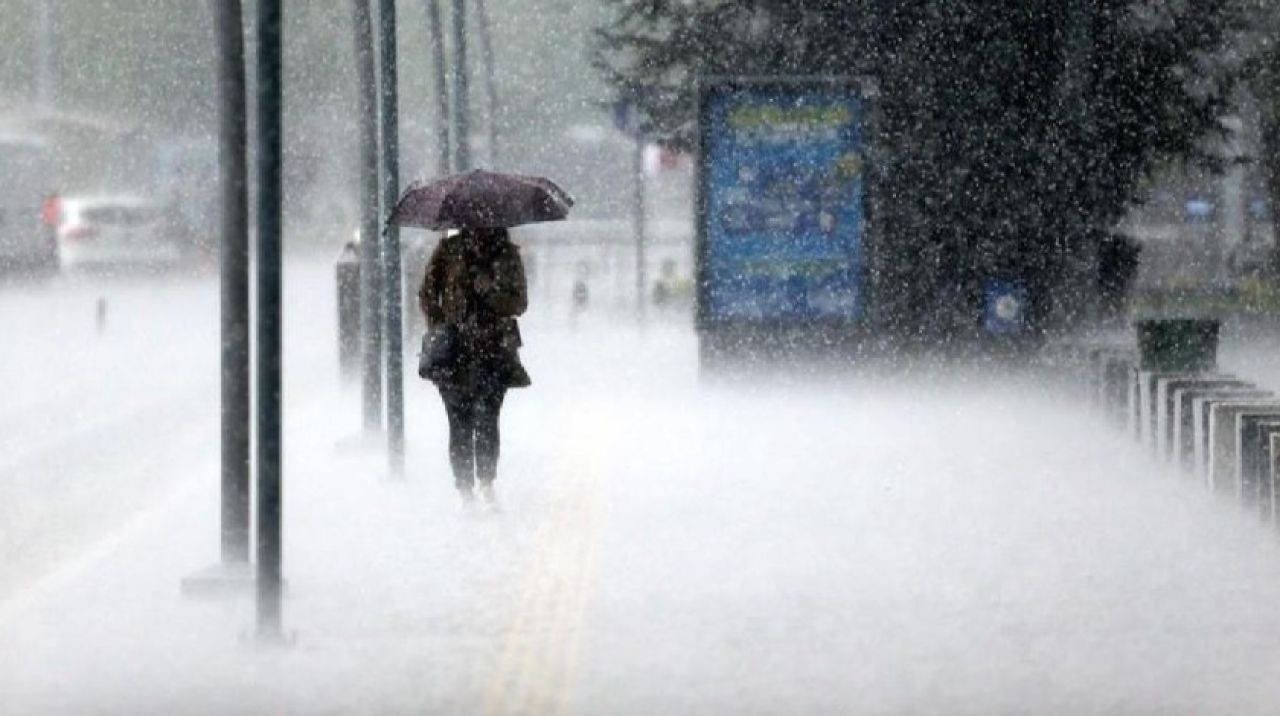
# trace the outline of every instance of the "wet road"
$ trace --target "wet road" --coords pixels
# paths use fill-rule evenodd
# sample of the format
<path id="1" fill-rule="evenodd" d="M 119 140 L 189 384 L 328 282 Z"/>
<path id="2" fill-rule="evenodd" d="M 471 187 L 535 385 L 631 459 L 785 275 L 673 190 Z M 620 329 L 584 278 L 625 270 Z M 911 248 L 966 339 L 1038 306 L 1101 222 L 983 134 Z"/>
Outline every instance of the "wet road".
<path id="1" fill-rule="evenodd" d="M 391 480 L 379 455 L 355 448 L 359 395 L 337 385 L 327 266 L 304 264 L 287 272 L 286 509 L 287 626 L 299 635 L 292 650 L 262 653 L 237 641 L 253 620 L 249 602 L 201 603 L 177 597 L 177 581 L 216 555 L 216 294 L 209 280 L 55 285 L 6 293 L 0 321 L 30 340 L 4 357 L 5 420 L 16 426 L 0 454 L 6 497 L 6 594 L 0 596 L 0 692 L 20 713 L 655 713 L 1269 713 L 1280 700 L 1280 686 L 1265 676 L 1280 666 L 1280 553 L 1272 533 L 1148 461 L 1145 454 L 1036 375 L 953 370 L 946 376 L 807 377 L 704 384 L 698 377 L 694 337 L 685 322 L 655 318 L 643 332 L 609 311 L 571 316 L 562 304 L 536 302 L 524 328 L 533 389 L 511 394 L 505 415 L 500 514 L 461 513 L 448 483 L 442 412 L 430 387 L 409 383 L 410 448 L 407 480 Z M 100 338 L 94 332 L 95 299 L 110 288 L 111 322 Z M 88 344 L 102 375 L 86 373 L 71 346 Z M 1266 369 L 1266 358 L 1233 348 L 1227 356 Z"/>

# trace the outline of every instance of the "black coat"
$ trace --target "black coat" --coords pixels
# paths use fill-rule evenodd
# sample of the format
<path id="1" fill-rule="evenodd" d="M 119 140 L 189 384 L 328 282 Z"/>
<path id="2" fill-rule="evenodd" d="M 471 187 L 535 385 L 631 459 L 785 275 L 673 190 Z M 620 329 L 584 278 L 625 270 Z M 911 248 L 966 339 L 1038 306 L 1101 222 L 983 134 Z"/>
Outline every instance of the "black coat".
<path id="1" fill-rule="evenodd" d="M 426 318 L 429 331 L 449 326 L 456 330 L 459 345 L 456 367 L 435 381 L 442 386 L 471 390 L 482 383 L 496 383 L 508 387 L 525 387 L 532 383 L 517 354 L 522 342 L 516 318 L 527 310 L 527 282 L 518 247 L 507 239 L 491 240 L 464 232 L 442 240 L 431 255 L 418 293 L 419 305 Z"/>

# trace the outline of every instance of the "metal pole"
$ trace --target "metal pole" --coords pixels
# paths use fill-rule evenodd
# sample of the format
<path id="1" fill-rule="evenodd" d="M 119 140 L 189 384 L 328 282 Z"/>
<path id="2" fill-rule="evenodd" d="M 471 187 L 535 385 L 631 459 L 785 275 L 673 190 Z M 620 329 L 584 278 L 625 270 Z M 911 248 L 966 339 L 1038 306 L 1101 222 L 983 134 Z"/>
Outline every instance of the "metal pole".
<path id="1" fill-rule="evenodd" d="M 376 433 L 382 428 L 382 342 L 381 257 L 378 213 L 379 191 L 376 71 L 369 0 L 353 0 L 355 37 L 360 158 L 360 211 L 363 350 L 363 423 L 366 434 Z"/>
<path id="2" fill-rule="evenodd" d="M 488 156 L 491 167 L 497 167 L 499 162 L 498 125 L 499 110 L 496 81 L 496 59 L 492 41 L 491 19 L 487 9 L 487 0 L 475 0 L 482 57 L 485 74 L 485 88 L 488 111 Z"/>
<path id="3" fill-rule="evenodd" d="M 53 0 L 32 0 L 35 13 L 35 37 L 34 46 L 35 62 L 34 83 L 37 102 L 42 106 L 48 108 L 53 106 L 56 98 L 56 81 L 54 69 L 55 43 L 53 27 Z"/>
<path id="4" fill-rule="evenodd" d="M 281 637 L 282 586 L 282 325 L 281 316 L 282 270 L 282 19 L 281 0 L 258 0 L 258 74 L 257 78 L 258 142 L 258 174 L 257 349 L 258 405 L 257 438 L 258 473 L 257 486 L 257 630 L 259 638 L 275 640 Z"/>
<path id="5" fill-rule="evenodd" d="M 469 100 L 466 21 L 466 0 L 453 0 L 452 23 L 455 62 L 453 70 L 454 88 L 453 95 L 455 154 L 454 169 L 460 172 L 471 169 L 469 115 Z"/>
<path id="6" fill-rule="evenodd" d="M 221 551 L 222 563 L 245 563 L 249 562 L 250 478 L 250 426 L 252 421 L 250 395 L 250 357 L 249 216 L 247 150 L 248 143 L 244 32 L 241 0 L 210 0 L 214 16 L 218 48 L 220 168 L 220 185 L 222 194 L 220 290 L 221 312 Z"/>
<path id="7" fill-rule="evenodd" d="M 398 227 L 390 224 L 389 217 L 399 197 L 399 172 L 398 80 L 395 0 L 380 0 L 380 45 L 381 67 L 380 81 L 382 158 L 382 223 L 384 227 L 384 260 L 387 403 L 388 455 L 392 476 L 404 475 L 404 407 L 402 281 L 400 234 Z"/>
<path id="8" fill-rule="evenodd" d="M 433 59 L 433 72 L 437 103 L 437 172 L 441 177 L 450 173 L 452 164 L 450 101 L 447 75 L 448 71 L 440 0 L 425 0 L 429 22 Z"/>
<path id="9" fill-rule="evenodd" d="M 635 146 L 633 160 L 634 184 L 633 211 L 633 223 L 635 239 L 636 261 L 636 307 L 638 319 L 643 320 L 646 312 L 646 293 L 645 289 L 647 281 L 646 270 L 646 184 L 644 161 L 645 141 L 642 134 L 637 131 L 635 139 Z"/>

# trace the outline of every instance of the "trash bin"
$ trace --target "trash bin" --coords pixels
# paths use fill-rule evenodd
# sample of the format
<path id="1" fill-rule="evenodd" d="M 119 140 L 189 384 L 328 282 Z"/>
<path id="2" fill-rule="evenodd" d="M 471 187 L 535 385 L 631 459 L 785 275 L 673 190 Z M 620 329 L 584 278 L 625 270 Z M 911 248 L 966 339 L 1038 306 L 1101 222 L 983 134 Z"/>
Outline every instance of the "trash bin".
<path id="1" fill-rule="evenodd" d="M 344 380 L 354 380 L 359 376 L 361 367 L 360 262 L 358 247 L 354 240 L 345 244 L 337 260 L 335 273 L 337 296 L 338 344 L 340 374 Z"/>
<path id="2" fill-rule="evenodd" d="M 1191 318 L 1160 318 L 1140 320 L 1136 324 L 1137 336 L 1140 355 L 1140 368 L 1144 370 L 1193 373 L 1198 372 L 1211 372 L 1216 370 L 1220 323 L 1217 319 Z"/>

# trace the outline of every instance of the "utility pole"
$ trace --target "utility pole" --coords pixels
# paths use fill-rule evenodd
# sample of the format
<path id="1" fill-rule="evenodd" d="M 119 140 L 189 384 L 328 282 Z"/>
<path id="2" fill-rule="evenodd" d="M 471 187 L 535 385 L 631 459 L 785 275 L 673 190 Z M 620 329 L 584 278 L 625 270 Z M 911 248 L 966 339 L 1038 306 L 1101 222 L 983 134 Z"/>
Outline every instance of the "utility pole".
<path id="1" fill-rule="evenodd" d="M 220 188 L 222 192 L 220 290 L 221 312 L 221 556 L 223 565 L 249 563 L 251 401 L 250 396 L 250 359 L 249 220 L 247 152 L 248 142 L 244 31 L 241 0 L 209 0 L 214 15 L 218 52 Z"/>
<path id="2" fill-rule="evenodd" d="M 448 71 L 440 0 L 425 0 L 428 17 L 433 59 L 433 72 L 437 105 L 437 175 L 442 176 L 450 174 L 452 162 L 450 100 L 447 75 Z"/>
<path id="3" fill-rule="evenodd" d="M 466 0 L 453 0 L 452 25 L 455 61 L 453 70 L 454 88 L 453 94 L 455 154 L 454 169 L 460 172 L 466 171 L 472 168 L 472 160 L 470 155 L 469 102 L 466 19 Z"/>
<path id="4" fill-rule="evenodd" d="M 384 264 L 386 349 L 388 457 L 392 476 L 403 476 L 405 447 L 404 438 L 403 317 L 402 301 L 403 291 L 399 227 L 390 224 L 389 219 L 399 196 L 399 154 L 397 29 L 395 0 L 380 0 L 379 25 L 381 70 L 380 77 L 380 106 L 382 153 L 382 224 L 384 228 Z"/>
<path id="5" fill-rule="evenodd" d="M 53 6 L 56 0 L 32 0 L 34 15 L 34 91 L 35 97 L 39 105 L 45 108 L 53 107 L 57 97 L 56 74 L 55 70 L 56 44 L 54 29 Z"/>
<path id="6" fill-rule="evenodd" d="M 253 569 L 250 562 L 251 432 L 254 418 L 251 413 L 250 292 L 247 105 L 244 30 L 241 0 L 209 0 L 214 21 L 219 115 L 219 189 L 221 193 L 220 260 L 220 562 L 180 580 L 182 593 L 190 595 L 217 595 L 247 592 L 253 582 Z"/>
<path id="7" fill-rule="evenodd" d="M 498 123 L 499 109 L 496 80 L 496 59 L 492 41 L 492 23 L 487 7 L 487 0 L 475 0 L 482 57 L 485 75 L 485 88 L 488 111 L 487 118 L 488 159 L 492 168 L 497 168 L 499 164 Z"/>
<path id="8" fill-rule="evenodd" d="M 643 133 L 639 129 L 639 122 L 633 120 L 633 125 L 636 129 L 634 137 L 633 164 L 634 184 L 633 207 L 633 225 L 635 241 L 636 265 L 636 303 L 637 319 L 643 323 L 646 313 L 646 286 L 647 282 L 646 261 L 647 238 L 646 215 L 646 177 L 644 157 L 646 144 Z M 634 103 L 630 111 L 637 113 Z"/>
<path id="9" fill-rule="evenodd" d="M 282 640 L 282 341 L 282 20 L 281 0 L 257 0 L 258 62 L 257 80 L 258 140 L 258 176 L 257 349 L 258 407 L 257 436 L 258 477 L 257 484 L 257 637 L 263 641 L 274 642 Z"/>
<path id="10" fill-rule="evenodd" d="M 378 111 L 376 70 L 373 46 L 373 32 L 369 0 L 353 0 L 354 18 L 360 158 L 360 190 L 361 279 L 363 353 L 363 423 L 366 436 L 380 431 L 382 426 L 383 387 L 382 368 L 382 288 L 379 213 Z"/>
<path id="11" fill-rule="evenodd" d="M 617 111 L 616 119 L 622 130 L 633 140 L 632 163 L 633 195 L 632 214 L 636 266 L 635 271 L 635 293 L 637 320 L 643 323 L 646 311 L 646 254 L 647 246 L 645 149 L 646 139 L 640 120 L 639 101 L 640 91 L 632 88 Z"/>

